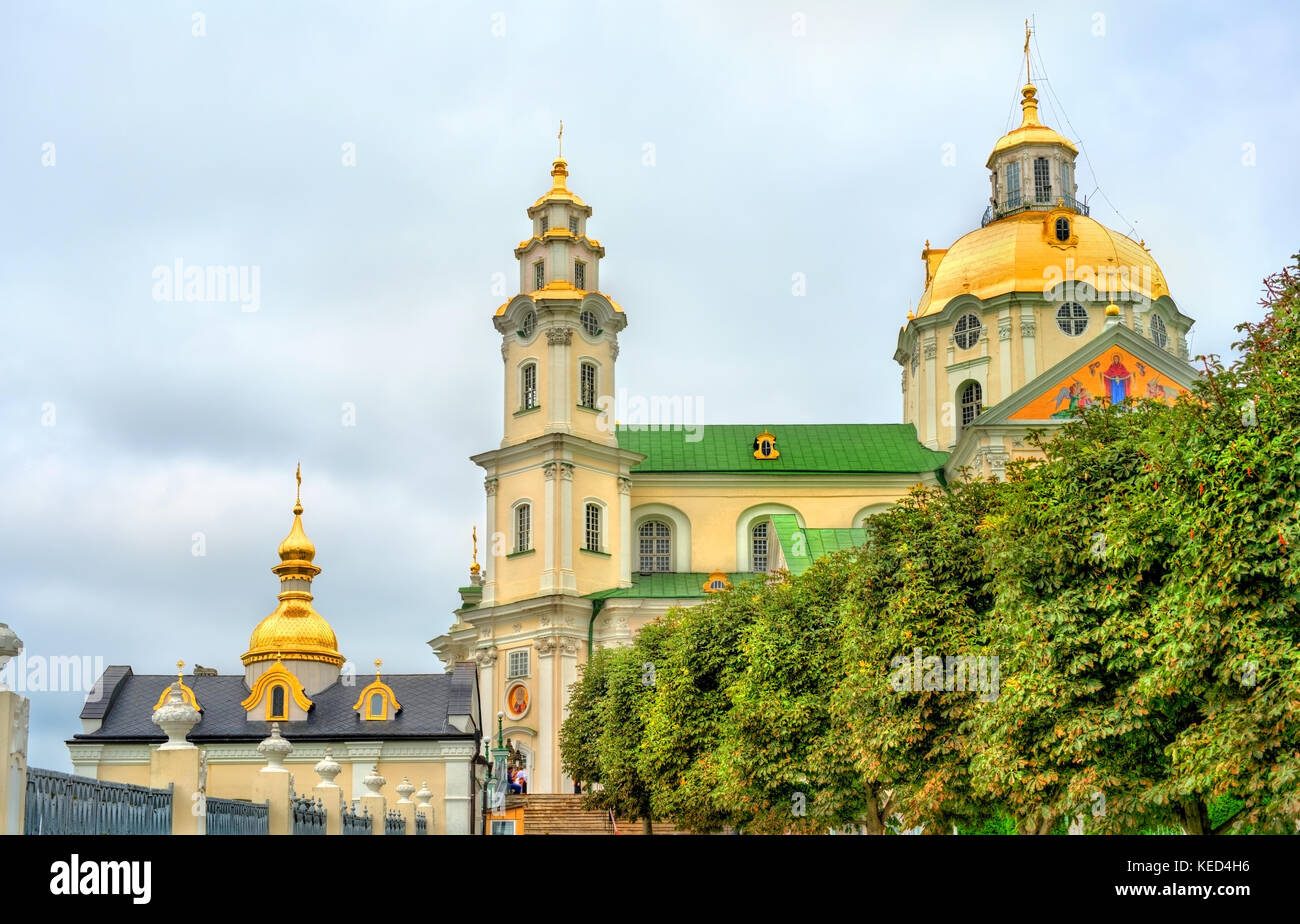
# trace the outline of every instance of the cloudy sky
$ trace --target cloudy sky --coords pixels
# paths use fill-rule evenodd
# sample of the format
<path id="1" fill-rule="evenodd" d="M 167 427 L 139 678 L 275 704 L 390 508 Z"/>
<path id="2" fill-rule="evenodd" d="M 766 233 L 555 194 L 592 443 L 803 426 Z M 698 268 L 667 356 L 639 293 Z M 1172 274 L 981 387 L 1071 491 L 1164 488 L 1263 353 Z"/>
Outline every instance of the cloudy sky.
<path id="1" fill-rule="evenodd" d="M 983 162 L 1018 113 L 1023 18 L 1034 15 L 1043 119 L 1083 144 L 1077 181 L 1103 223 L 1147 240 L 1183 312 L 1197 319 L 1191 352 L 1229 354 L 1234 324 L 1259 316 L 1260 280 L 1297 250 L 1295 136 L 1300 99 L 1296 14 L 1279 5 L 995 4 L 649 3 L 6 3 L 0 13 L 0 161 L 6 178 L 0 271 L 0 613 L 37 656 L 81 656 L 164 674 L 178 658 L 236 673 L 252 627 L 275 607 L 275 548 L 290 526 L 295 464 L 302 459 L 306 530 L 318 546 L 317 603 L 350 659 L 403 671 L 441 670 L 425 642 L 446 629 L 469 563 L 469 528 L 483 519 L 482 472 L 466 458 L 500 441 L 502 366 L 492 318 L 494 273 L 516 278 L 512 249 L 529 231 L 524 209 L 545 190 L 560 118 L 573 188 L 596 209 L 589 230 L 607 246 L 601 285 L 627 309 L 618 383 L 633 393 L 699 396 L 705 422 L 893 422 L 902 418 L 894 339 L 923 282 L 922 241 L 944 246 L 977 225 L 989 194 Z M 155 267 L 237 265 L 258 272 L 258 303 L 156 300 Z M 33 693 L 31 764 L 64 770 L 82 693 Z M 807 295 L 791 295 L 792 274 L 806 274 Z"/>

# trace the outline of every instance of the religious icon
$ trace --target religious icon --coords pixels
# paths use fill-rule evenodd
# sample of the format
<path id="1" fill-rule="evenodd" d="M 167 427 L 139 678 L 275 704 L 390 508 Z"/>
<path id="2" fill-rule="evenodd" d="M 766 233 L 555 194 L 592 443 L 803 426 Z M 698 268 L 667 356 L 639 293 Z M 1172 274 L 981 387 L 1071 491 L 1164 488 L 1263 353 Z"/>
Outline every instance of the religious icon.
<path id="1" fill-rule="evenodd" d="M 1108 390 L 1111 403 L 1116 404 L 1123 402 L 1128 396 L 1129 388 L 1132 381 L 1132 374 L 1120 360 L 1119 354 L 1115 352 L 1112 356 L 1111 364 L 1101 374 L 1102 381 Z"/>
<path id="2" fill-rule="evenodd" d="M 1059 409 L 1061 404 L 1068 399 L 1068 406 L 1062 410 L 1056 410 L 1051 416 L 1055 418 L 1065 418 L 1074 416 L 1078 410 L 1088 407 L 1093 399 L 1084 385 L 1076 380 L 1061 388 L 1056 397 L 1054 407 Z"/>
<path id="3" fill-rule="evenodd" d="M 529 703 L 529 695 L 527 687 L 522 683 L 516 683 L 509 688 L 506 695 L 506 705 L 507 711 L 512 718 L 522 717 L 527 711 Z"/>

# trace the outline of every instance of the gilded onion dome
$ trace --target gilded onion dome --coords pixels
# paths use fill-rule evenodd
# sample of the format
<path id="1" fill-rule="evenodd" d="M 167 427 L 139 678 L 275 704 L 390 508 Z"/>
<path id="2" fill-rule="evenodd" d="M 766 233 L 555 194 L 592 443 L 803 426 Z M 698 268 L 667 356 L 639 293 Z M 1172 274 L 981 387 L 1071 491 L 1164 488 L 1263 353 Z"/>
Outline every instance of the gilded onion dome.
<path id="1" fill-rule="evenodd" d="M 289 535 L 279 544 L 278 554 L 282 561 L 271 570 L 280 577 L 281 587 L 277 608 L 258 624 L 251 635 L 249 649 L 241 658 L 245 666 L 262 661 L 315 661 L 341 667 L 345 658 L 338 651 L 337 638 L 332 628 L 312 605 L 311 581 L 322 570 L 313 563 L 316 548 L 303 530 L 301 516 L 303 510 L 299 494 L 293 509 L 294 519 Z M 301 485 L 300 469 L 297 478 Z"/>

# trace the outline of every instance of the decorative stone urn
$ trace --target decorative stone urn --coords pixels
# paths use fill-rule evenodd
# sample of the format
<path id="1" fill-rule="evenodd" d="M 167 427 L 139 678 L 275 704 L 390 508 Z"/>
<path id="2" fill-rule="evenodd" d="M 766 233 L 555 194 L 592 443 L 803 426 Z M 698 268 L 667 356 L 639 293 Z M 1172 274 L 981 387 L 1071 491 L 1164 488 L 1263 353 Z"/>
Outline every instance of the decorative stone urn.
<path id="1" fill-rule="evenodd" d="M 268 766 L 261 772 L 286 772 L 282 762 L 292 752 L 293 748 L 292 744 L 281 737 L 278 723 L 272 723 L 271 735 L 258 744 L 257 750 L 267 761 Z"/>
<path id="2" fill-rule="evenodd" d="M 152 722 L 160 727 L 168 736 L 168 741 L 160 746 L 160 750 L 188 749 L 196 747 L 186 740 L 187 733 L 200 721 L 200 713 L 186 702 L 180 689 L 173 685 L 170 690 L 167 701 L 152 714 Z"/>
<path id="3" fill-rule="evenodd" d="M 315 771 L 320 777 L 324 783 L 334 785 L 334 781 L 341 771 L 341 765 L 334 760 L 332 754 L 332 748 L 326 747 L 323 759 L 315 765 Z"/>
<path id="4" fill-rule="evenodd" d="M 401 783 L 395 789 L 399 796 L 399 803 L 408 803 L 411 801 L 410 797 L 411 793 L 415 792 L 415 787 L 410 783 L 408 778 L 404 777 Z"/>
<path id="5" fill-rule="evenodd" d="M 362 780 L 363 784 L 369 792 L 375 795 L 380 795 L 380 791 L 387 781 L 379 772 L 376 764 L 372 766 L 371 772 Z"/>
<path id="6" fill-rule="evenodd" d="M 8 662 L 22 651 L 23 643 L 7 624 L 0 622 L 0 670 L 4 669 Z M 7 689 L 4 683 L 0 681 L 0 691 Z"/>

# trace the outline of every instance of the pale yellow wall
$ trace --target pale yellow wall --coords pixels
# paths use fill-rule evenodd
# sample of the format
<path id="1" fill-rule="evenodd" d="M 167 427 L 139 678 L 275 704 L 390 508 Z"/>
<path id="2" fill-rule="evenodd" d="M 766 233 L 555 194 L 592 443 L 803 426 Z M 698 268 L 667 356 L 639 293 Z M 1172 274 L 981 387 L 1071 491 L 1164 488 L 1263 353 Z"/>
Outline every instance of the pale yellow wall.
<path id="1" fill-rule="evenodd" d="M 691 532 L 691 571 L 702 572 L 715 570 L 730 571 L 747 570 L 748 564 L 737 561 L 737 533 L 739 520 L 746 511 L 758 505 L 774 503 L 794 508 L 806 526 L 816 528 L 847 528 L 853 526 L 853 518 L 864 506 L 895 501 L 906 494 L 910 484 L 887 487 L 879 484 L 880 477 L 864 476 L 859 483 L 797 485 L 792 477 L 784 475 L 782 481 L 769 484 L 754 483 L 759 479 L 738 477 L 730 484 L 655 484 L 652 488 L 641 483 L 634 476 L 631 503 L 633 521 L 637 521 L 637 509 L 640 505 L 658 503 L 675 507 L 689 519 Z M 925 475 L 926 480 L 933 481 L 933 475 Z M 869 478 L 877 484 L 863 483 Z"/>
<path id="2" fill-rule="evenodd" d="M 444 761 L 395 761 L 379 760 L 379 772 L 387 781 L 381 790 L 391 809 L 400 797 L 395 790 L 405 776 L 418 790 L 425 781 L 433 795 L 431 802 L 435 810 L 435 830 L 430 833 L 443 834 L 445 829 L 445 809 L 443 801 L 448 763 Z M 247 800 L 252 798 L 254 776 L 267 764 L 263 761 L 244 763 L 209 762 L 208 767 L 207 795 L 216 798 Z M 145 786 L 150 786 L 149 746 L 140 745 L 140 764 L 100 764 L 98 779 Z M 313 789 L 320 780 L 314 769 L 317 759 L 297 761 L 291 755 L 285 762 L 286 769 L 294 775 L 295 791 L 301 796 L 313 795 Z M 342 770 L 335 780 L 345 800 L 351 805 L 354 774 L 358 780 L 369 774 L 374 761 L 340 762 Z M 467 773 L 465 762 L 453 762 L 454 772 Z M 344 750 L 342 743 L 334 743 L 336 756 Z M 358 785 L 357 791 L 369 791 Z"/>

